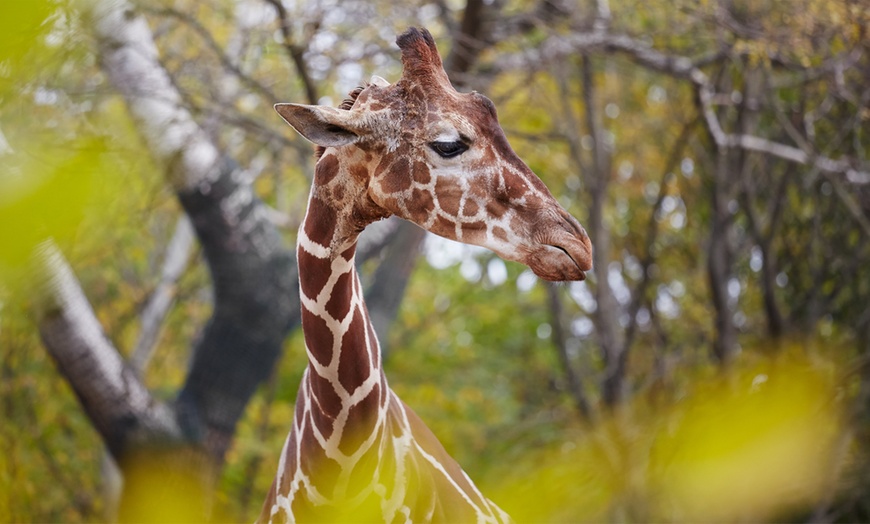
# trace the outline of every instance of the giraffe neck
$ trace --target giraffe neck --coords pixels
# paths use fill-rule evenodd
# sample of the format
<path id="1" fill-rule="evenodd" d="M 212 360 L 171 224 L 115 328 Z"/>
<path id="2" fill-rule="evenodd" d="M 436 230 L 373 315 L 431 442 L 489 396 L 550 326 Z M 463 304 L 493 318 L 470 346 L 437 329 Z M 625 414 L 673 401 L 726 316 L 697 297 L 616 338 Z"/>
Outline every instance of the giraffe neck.
<path id="1" fill-rule="evenodd" d="M 325 219 L 325 214 L 332 212 L 322 200 L 312 196 L 306 220 L 300 230 L 297 251 L 302 307 L 302 324 L 312 384 L 322 408 L 333 416 L 340 400 L 344 405 L 371 390 L 383 380 L 379 345 L 364 302 L 362 288 L 355 266 L 356 234 L 338 243 L 337 249 L 331 249 L 312 239 L 306 230 L 329 229 L 331 220 Z"/>
<path id="2" fill-rule="evenodd" d="M 379 344 L 364 302 L 362 289 L 354 261 L 358 233 L 369 222 L 379 217 L 378 213 L 368 206 L 363 189 L 349 179 L 351 171 L 340 166 L 333 156 L 325 156 L 318 164 L 305 219 L 299 231 L 297 250 L 302 310 L 302 326 L 309 363 L 303 388 L 309 427 L 307 433 L 314 437 L 309 443 L 311 447 L 321 448 L 324 456 L 317 469 L 324 472 L 330 468 L 323 463 L 335 466 L 335 496 L 340 497 L 348 479 L 342 479 L 374 444 L 384 422 L 388 391 L 381 365 Z"/>
<path id="3" fill-rule="evenodd" d="M 369 200 L 359 171 L 364 164 L 346 162 L 344 168 L 329 150 L 318 164 L 306 215 L 299 232 L 297 247 L 303 331 L 309 361 L 297 399 L 293 425 L 282 452 L 277 475 L 260 521 L 351 521 L 355 520 L 476 522 L 491 523 L 510 520 L 497 506 L 486 500 L 422 421 L 389 389 L 381 365 L 379 345 L 367 311 L 354 261 L 358 232 L 384 213 Z"/>

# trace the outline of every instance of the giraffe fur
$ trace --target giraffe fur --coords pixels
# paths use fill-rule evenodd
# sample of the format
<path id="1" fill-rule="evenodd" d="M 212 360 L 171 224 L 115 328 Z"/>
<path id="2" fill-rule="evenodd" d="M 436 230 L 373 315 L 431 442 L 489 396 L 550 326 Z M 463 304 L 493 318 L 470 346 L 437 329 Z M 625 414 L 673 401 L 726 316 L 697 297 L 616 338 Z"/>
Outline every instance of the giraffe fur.
<path id="1" fill-rule="evenodd" d="M 394 85 L 379 77 L 352 92 L 339 108 L 277 103 L 276 110 L 292 127 L 319 147 L 307 211 L 296 240 L 303 330 L 309 363 L 299 388 L 293 422 L 280 457 L 275 480 L 263 506 L 259 522 L 508 522 L 510 518 L 481 492 L 416 414 L 390 389 L 382 367 L 380 348 L 366 307 L 354 260 L 358 235 L 369 224 L 395 214 L 437 235 L 489 248 L 504 258 L 527 264 L 539 277 L 549 280 L 582 280 L 591 268 L 592 245 L 583 227 L 559 205 L 540 179 L 514 154 L 498 122 L 494 104 L 481 94 L 455 92 L 444 70 L 434 40 L 427 30 L 411 28 L 396 39 L 402 54 L 403 75 Z"/>

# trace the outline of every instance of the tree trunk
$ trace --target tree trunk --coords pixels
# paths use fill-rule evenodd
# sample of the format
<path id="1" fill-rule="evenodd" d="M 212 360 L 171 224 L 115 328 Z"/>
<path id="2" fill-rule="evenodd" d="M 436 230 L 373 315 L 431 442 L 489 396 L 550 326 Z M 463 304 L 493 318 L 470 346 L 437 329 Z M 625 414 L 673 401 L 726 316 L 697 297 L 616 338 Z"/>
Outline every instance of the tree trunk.
<path id="1" fill-rule="evenodd" d="M 607 406 L 613 407 L 625 398 L 624 384 L 627 356 L 622 340 L 622 333 L 617 323 L 620 313 L 620 309 L 608 280 L 611 236 L 604 218 L 604 209 L 610 181 L 610 157 L 604 141 L 604 131 L 598 107 L 596 87 L 591 60 L 585 55 L 581 62 L 581 78 L 587 130 L 592 138 L 593 160 L 588 177 L 591 196 L 588 221 L 590 238 L 595 242 L 593 256 L 596 278 L 593 290 L 597 306 L 592 318 L 595 324 L 595 330 L 605 365 L 604 376 L 602 382 L 602 398 Z"/>
<path id="2" fill-rule="evenodd" d="M 43 339 L 125 476 L 120 517 L 133 520 L 160 520 L 170 515 L 160 514 L 161 489 L 169 497 L 185 494 L 189 500 L 172 514 L 196 520 L 206 519 L 213 478 L 219 470 L 240 416 L 258 384 L 267 378 L 281 351 L 284 338 L 299 319 L 297 280 L 294 259 L 239 166 L 220 151 L 182 105 L 180 96 L 159 62 L 152 35 L 144 19 L 126 1 L 102 0 L 93 2 L 91 15 L 103 70 L 124 98 L 132 118 L 173 187 L 201 245 L 214 285 L 214 311 L 199 340 L 195 343 L 190 371 L 176 401 L 170 406 L 155 401 L 117 351 L 107 341 L 71 271 L 55 248 L 45 248 L 43 256 L 48 275 L 48 299 L 43 304 L 40 327 Z M 179 491 L 178 482 L 190 488 Z"/>

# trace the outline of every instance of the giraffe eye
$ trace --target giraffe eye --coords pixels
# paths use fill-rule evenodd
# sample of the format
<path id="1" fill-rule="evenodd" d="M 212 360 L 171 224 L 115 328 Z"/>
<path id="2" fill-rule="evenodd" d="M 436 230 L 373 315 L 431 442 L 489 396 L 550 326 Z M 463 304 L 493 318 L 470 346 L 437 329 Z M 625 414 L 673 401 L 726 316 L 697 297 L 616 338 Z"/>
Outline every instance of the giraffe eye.
<path id="1" fill-rule="evenodd" d="M 432 149 L 443 158 L 448 158 L 457 156 L 466 151 L 468 147 L 463 141 L 440 142 L 436 141 L 429 144 Z"/>

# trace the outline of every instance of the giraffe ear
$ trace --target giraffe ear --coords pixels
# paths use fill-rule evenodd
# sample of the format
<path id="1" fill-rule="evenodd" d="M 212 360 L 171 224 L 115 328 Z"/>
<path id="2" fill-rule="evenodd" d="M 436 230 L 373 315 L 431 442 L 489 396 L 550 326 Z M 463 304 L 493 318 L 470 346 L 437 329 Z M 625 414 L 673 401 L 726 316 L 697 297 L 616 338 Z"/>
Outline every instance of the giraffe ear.
<path id="1" fill-rule="evenodd" d="M 362 130 L 352 123 L 351 116 L 348 111 L 325 106 L 280 103 L 273 106 L 279 115 L 298 132 L 304 137 L 315 144 L 326 147 L 336 147 L 351 144 L 357 141 L 360 137 Z"/>

